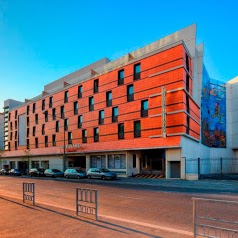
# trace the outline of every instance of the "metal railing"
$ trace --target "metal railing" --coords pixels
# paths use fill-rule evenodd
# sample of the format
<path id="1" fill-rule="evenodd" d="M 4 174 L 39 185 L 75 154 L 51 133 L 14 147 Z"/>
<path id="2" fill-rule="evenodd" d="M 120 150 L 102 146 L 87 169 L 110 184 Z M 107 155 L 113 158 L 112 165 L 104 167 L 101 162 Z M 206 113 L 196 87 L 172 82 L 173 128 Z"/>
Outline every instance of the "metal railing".
<path id="1" fill-rule="evenodd" d="M 93 218 L 96 220 L 98 219 L 98 190 L 90 189 L 88 189 L 76 188 L 76 215 L 79 216 L 84 216 L 88 217 Z"/>
<path id="2" fill-rule="evenodd" d="M 220 200 L 200 198 L 192 198 L 193 202 L 193 214 L 194 234 L 194 238 L 199 237 L 219 238 L 223 237 L 232 238 L 238 237 L 238 221 L 237 217 L 238 209 L 238 201 L 232 201 Z M 213 209 L 215 204 L 219 204 L 219 208 L 223 208 L 221 210 L 217 209 Z M 227 204 L 231 210 L 230 212 L 225 209 Z M 198 203 L 202 203 L 201 206 L 202 206 L 199 210 Z M 227 217 L 227 213 L 232 215 Z M 207 202 L 210 205 L 205 206 Z M 232 204 L 234 206 L 231 208 Z"/>
<path id="3" fill-rule="evenodd" d="M 32 205 L 35 205 L 35 183 L 28 183 L 24 182 L 23 185 L 23 203 L 25 203 L 26 201 L 30 201 L 34 204 Z"/>

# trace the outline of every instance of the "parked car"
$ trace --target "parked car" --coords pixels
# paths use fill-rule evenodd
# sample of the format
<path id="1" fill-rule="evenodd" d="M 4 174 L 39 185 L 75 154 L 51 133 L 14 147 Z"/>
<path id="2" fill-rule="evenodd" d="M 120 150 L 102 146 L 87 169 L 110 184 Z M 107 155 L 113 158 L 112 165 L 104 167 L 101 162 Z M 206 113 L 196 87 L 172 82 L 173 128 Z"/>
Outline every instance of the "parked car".
<path id="1" fill-rule="evenodd" d="M 86 172 L 82 170 L 78 169 L 67 169 L 64 173 L 64 177 L 67 178 L 78 178 L 76 179 L 85 178 L 86 176 Z"/>
<path id="2" fill-rule="evenodd" d="M 32 178 L 32 176 L 40 177 L 41 175 L 41 177 L 45 176 L 44 171 L 46 170 L 41 168 L 36 169 L 38 168 L 32 168 L 31 170 L 30 168 L 29 174 Z"/>
<path id="3" fill-rule="evenodd" d="M 21 176 L 21 171 L 17 169 L 12 169 L 9 171 L 9 175 L 17 176 Z"/>
<path id="4" fill-rule="evenodd" d="M 0 170 L 0 175 L 9 175 L 9 170 L 3 169 Z"/>
<path id="5" fill-rule="evenodd" d="M 96 168 L 90 168 L 87 173 L 87 177 L 89 178 L 93 178 L 110 179 L 115 179 L 117 178 L 117 174 L 116 173 L 104 168 L 100 169 Z"/>
<path id="6" fill-rule="evenodd" d="M 63 177 L 64 175 L 65 174 L 61 171 L 57 169 L 46 169 L 44 172 L 45 176 L 54 177 Z"/>

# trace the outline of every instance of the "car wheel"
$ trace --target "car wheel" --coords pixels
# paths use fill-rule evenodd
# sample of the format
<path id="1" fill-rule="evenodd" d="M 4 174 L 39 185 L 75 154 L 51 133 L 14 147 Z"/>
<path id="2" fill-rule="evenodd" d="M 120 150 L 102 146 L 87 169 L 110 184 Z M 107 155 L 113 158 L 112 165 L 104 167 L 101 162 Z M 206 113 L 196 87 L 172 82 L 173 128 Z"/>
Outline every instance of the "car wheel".
<path id="1" fill-rule="evenodd" d="M 91 179 L 91 176 L 89 175 L 86 177 L 89 179 Z"/>
<path id="2" fill-rule="evenodd" d="M 107 179 L 106 178 L 104 175 L 100 178 L 103 180 Z"/>
<path id="3" fill-rule="evenodd" d="M 80 179 L 80 176 L 77 176 L 77 179 Z"/>
<path id="4" fill-rule="evenodd" d="M 65 177 L 67 180 L 69 178 L 67 174 Z"/>

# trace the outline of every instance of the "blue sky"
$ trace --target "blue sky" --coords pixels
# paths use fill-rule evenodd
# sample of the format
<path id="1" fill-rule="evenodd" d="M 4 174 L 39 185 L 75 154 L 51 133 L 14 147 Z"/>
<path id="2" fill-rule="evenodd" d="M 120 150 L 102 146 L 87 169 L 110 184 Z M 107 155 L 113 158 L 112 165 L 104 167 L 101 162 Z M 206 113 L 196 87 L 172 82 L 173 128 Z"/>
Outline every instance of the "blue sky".
<path id="1" fill-rule="evenodd" d="M 22 101 L 26 98 L 31 98 L 40 94 L 44 85 L 104 57 L 114 59 L 187 26 L 193 23 L 197 23 L 197 43 L 205 43 L 205 64 L 211 77 L 223 81 L 227 81 L 238 75 L 237 59 L 238 53 L 237 43 L 238 35 L 238 22 L 237 17 L 238 1 L 232 0 L 181 1 L 139 0 L 122 0 L 118 1 L 108 0 L 49 0 L 0 0 L 0 111 L 2 111 L 3 101 L 9 98 Z"/>

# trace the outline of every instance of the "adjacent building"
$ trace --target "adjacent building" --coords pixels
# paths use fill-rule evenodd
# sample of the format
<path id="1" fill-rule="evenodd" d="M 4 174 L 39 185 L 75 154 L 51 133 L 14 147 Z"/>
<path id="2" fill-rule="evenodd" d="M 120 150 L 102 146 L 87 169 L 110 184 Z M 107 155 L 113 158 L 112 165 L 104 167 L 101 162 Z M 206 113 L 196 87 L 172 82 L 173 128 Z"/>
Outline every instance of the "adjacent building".
<path id="1" fill-rule="evenodd" d="M 99 168 L 104 167 L 116 172 L 120 176 L 129 176 L 140 173 L 160 175 L 169 178 L 185 178 L 185 158 L 196 158 L 213 154 L 229 156 L 235 155 L 231 144 L 226 135 L 232 130 L 227 125 L 229 121 L 226 117 L 226 86 L 220 82 L 211 80 L 203 64 L 203 45 L 196 45 L 196 25 L 192 25 L 166 37 L 127 54 L 120 58 L 113 61 L 104 58 L 75 72 L 44 86 L 42 94 L 10 110 L 8 116 L 8 135 L 5 145 L 6 152 L 4 157 L 8 162 L 9 167 L 23 169 L 34 167 L 54 168 L 63 169 L 70 167 L 80 167 L 87 170 L 91 167 Z M 214 95 L 210 94 L 213 89 Z"/>

